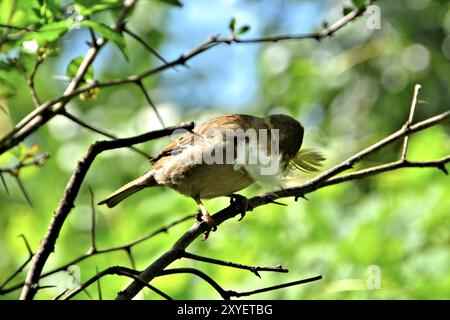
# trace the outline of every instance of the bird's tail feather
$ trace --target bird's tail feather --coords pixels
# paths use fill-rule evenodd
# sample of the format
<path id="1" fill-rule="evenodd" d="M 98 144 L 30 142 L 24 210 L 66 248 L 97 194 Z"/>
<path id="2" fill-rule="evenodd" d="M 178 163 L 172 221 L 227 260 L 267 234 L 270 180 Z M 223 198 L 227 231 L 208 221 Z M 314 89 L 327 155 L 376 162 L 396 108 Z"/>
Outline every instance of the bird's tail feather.
<path id="1" fill-rule="evenodd" d="M 136 179 L 126 184 L 111 194 L 105 199 L 99 202 L 98 205 L 106 204 L 110 208 L 115 206 L 119 203 L 126 198 L 143 189 L 151 186 L 158 185 L 154 179 L 149 179 L 149 177 L 144 176 Z"/>

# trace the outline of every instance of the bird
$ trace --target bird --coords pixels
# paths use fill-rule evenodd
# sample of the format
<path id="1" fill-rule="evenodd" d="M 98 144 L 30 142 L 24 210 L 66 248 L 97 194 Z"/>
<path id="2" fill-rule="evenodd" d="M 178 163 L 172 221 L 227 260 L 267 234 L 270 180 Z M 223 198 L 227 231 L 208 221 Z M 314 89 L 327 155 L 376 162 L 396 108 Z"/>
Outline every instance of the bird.
<path id="1" fill-rule="evenodd" d="M 307 172 L 317 171 L 321 163 L 325 159 L 322 154 L 311 149 L 305 149 L 299 152 L 303 141 L 304 129 L 300 122 L 290 116 L 282 114 L 275 114 L 263 117 L 241 114 L 232 114 L 217 117 L 203 123 L 192 130 L 185 133 L 164 147 L 158 155 L 152 159 L 152 165 L 143 175 L 119 188 L 97 204 L 112 208 L 126 198 L 143 189 L 151 187 L 164 186 L 171 188 L 193 199 L 197 204 L 199 211 L 199 222 L 206 222 L 208 228 L 204 235 L 204 239 L 208 238 L 209 233 L 216 230 L 216 226 L 202 200 L 225 196 L 230 197 L 234 203 L 242 203 L 244 216 L 248 203 L 246 198 L 235 193 L 258 181 L 281 176 L 288 167 L 299 169 Z M 269 170 L 274 163 L 277 170 Z M 252 155 L 256 161 L 250 162 Z M 260 158 L 264 160 L 264 164 L 259 162 Z"/>

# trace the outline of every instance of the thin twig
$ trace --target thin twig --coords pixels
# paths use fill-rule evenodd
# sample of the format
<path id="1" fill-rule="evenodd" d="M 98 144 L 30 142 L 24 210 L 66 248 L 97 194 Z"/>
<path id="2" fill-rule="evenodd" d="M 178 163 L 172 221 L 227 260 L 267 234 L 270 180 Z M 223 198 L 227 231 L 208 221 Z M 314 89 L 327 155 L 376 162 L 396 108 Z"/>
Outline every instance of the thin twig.
<path id="1" fill-rule="evenodd" d="M 101 287 L 100 278 L 97 280 L 97 284 L 98 298 L 99 300 L 103 300 L 102 295 Z M 96 268 L 96 274 L 100 273 L 99 272 L 99 270 L 97 266 Z"/>
<path id="2" fill-rule="evenodd" d="M 433 161 L 417 162 L 412 162 L 405 160 L 400 160 L 377 166 L 366 169 L 360 170 L 354 172 L 339 176 L 328 179 L 322 186 L 329 186 L 348 181 L 365 178 L 371 176 L 398 169 L 405 168 L 436 168 L 440 170 L 444 173 L 448 175 L 448 172 L 444 165 L 450 162 L 450 155 Z"/>
<path id="3" fill-rule="evenodd" d="M 160 123 L 163 128 L 165 127 L 164 121 L 159 113 L 159 112 L 149 95 L 144 86 L 142 82 L 143 81 L 138 80 L 137 82 L 136 80 L 136 84 L 141 90 L 148 103 L 151 107 L 155 113 Z"/>
<path id="4" fill-rule="evenodd" d="M 70 113 L 66 110 L 65 109 L 60 112 L 60 114 L 64 116 L 68 119 L 79 125 L 84 128 L 104 136 L 113 139 L 117 139 L 119 138 L 115 135 L 110 133 L 102 129 L 95 127 L 94 126 L 89 124 L 81 119 Z M 135 146 L 131 146 L 127 148 L 129 148 L 132 150 L 148 159 L 151 159 L 151 156 L 138 148 L 134 147 Z"/>
<path id="5" fill-rule="evenodd" d="M 51 299 L 54 300 L 58 300 L 66 294 L 69 290 L 70 289 L 65 288 L 67 289 L 65 289 L 56 296 L 53 298 Z"/>
<path id="6" fill-rule="evenodd" d="M 316 276 L 314 277 L 300 280 L 286 283 L 278 285 L 267 287 L 251 291 L 242 292 L 228 291 L 227 290 L 227 294 L 231 297 L 238 297 L 236 298 L 253 295 L 266 292 L 277 290 L 298 285 L 312 282 L 317 281 L 322 279 L 322 276 Z"/>
<path id="7" fill-rule="evenodd" d="M 8 188 L 2 174 L 7 173 L 15 179 L 17 183 L 22 194 L 23 194 L 26 201 L 30 207 L 33 207 L 32 203 L 31 198 L 24 185 L 20 177 L 20 173 L 23 168 L 34 166 L 42 166 L 49 157 L 49 153 L 44 153 L 33 158 L 32 157 L 32 154 L 27 153 L 19 160 L 17 164 L 12 167 L 8 168 L 0 168 L 0 174 L 5 188 L 7 193 L 9 194 Z M 29 160 L 31 158 L 33 159 Z"/>
<path id="8" fill-rule="evenodd" d="M 141 281 L 136 275 L 140 273 L 133 269 L 126 268 L 126 267 L 115 266 L 106 269 L 103 271 L 98 273 L 94 276 L 81 285 L 76 289 L 69 293 L 63 300 L 69 300 L 103 277 L 107 275 L 114 275 L 125 276 L 133 279 L 136 281 Z M 168 300 L 172 300 L 172 298 L 160 290 L 155 287 L 151 285 L 146 283 L 141 284 L 146 287 Z"/>
<path id="9" fill-rule="evenodd" d="M 128 27 L 124 26 L 123 31 L 129 35 L 137 41 L 143 46 L 152 54 L 158 58 L 159 60 L 165 64 L 168 64 L 168 61 L 163 57 L 154 49 L 149 45 L 148 45 L 146 41 L 144 40 L 138 35 L 129 29 Z"/>
<path id="10" fill-rule="evenodd" d="M 44 55 L 39 52 L 38 56 L 36 58 L 34 66 L 30 75 L 29 76 L 25 68 L 21 63 L 19 59 L 15 58 L 10 60 L 17 66 L 17 67 L 22 74 L 26 81 L 32 99 L 34 104 L 35 108 L 38 108 L 41 104 L 40 100 L 37 94 L 34 84 L 34 79 L 36 74 L 39 67 L 43 62 L 44 60 L 43 56 Z"/>
<path id="11" fill-rule="evenodd" d="M 196 275 L 212 286 L 219 294 L 224 300 L 230 300 L 231 297 L 238 297 L 248 296 L 256 294 L 280 289 L 298 285 L 315 281 L 322 279 L 322 276 L 318 276 L 278 285 L 263 288 L 251 291 L 238 292 L 231 290 L 226 290 L 222 287 L 213 279 L 209 276 L 203 272 L 197 269 L 193 268 L 175 268 L 171 269 L 162 270 L 158 275 L 158 277 L 163 276 L 177 274 L 187 273 Z"/>
<path id="12" fill-rule="evenodd" d="M 134 259 L 132 254 L 132 250 L 131 247 L 127 247 L 124 249 L 130 261 L 131 266 L 134 270 L 136 268 Z"/>
<path id="13" fill-rule="evenodd" d="M 95 252 L 97 251 L 96 242 L 96 222 L 95 203 L 94 194 L 91 187 L 89 185 L 88 187 L 89 192 L 90 196 L 91 214 L 91 247 L 89 251 Z"/>
<path id="14" fill-rule="evenodd" d="M 5 179 L 3 175 L 3 171 L 0 170 L 0 178 L 2 182 L 3 186 L 5 189 L 7 195 L 9 195 L 9 190 Z"/>
<path id="15" fill-rule="evenodd" d="M 126 243 L 122 245 L 114 246 L 102 249 L 97 249 L 94 253 L 92 250 L 88 250 L 85 254 L 79 256 L 67 263 L 61 266 L 42 274 L 40 278 L 41 279 L 48 277 L 59 272 L 67 270 L 71 265 L 75 265 L 82 261 L 89 258 L 93 256 L 100 255 L 123 250 L 127 250 L 159 234 L 166 233 L 173 227 L 186 221 L 191 220 L 196 216 L 191 214 L 176 220 L 149 233 L 148 234 L 130 242 Z M 24 286 L 24 281 L 17 284 L 6 289 L 3 289 L 4 285 L 0 286 L 0 295 L 6 294 L 12 292 L 21 288 Z M 31 261 L 32 256 L 19 268 L 19 272 Z"/>
<path id="16" fill-rule="evenodd" d="M 33 202 L 32 204 L 31 198 L 22 181 L 19 175 L 15 175 L 14 177 L 18 185 L 21 192 L 24 196 L 25 199 L 28 205 L 32 208 L 33 208 Z"/>
<path id="17" fill-rule="evenodd" d="M 233 268 L 241 269 L 250 271 L 258 277 L 261 278 L 260 272 L 268 271 L 273 272 L 287 273 L 289 269 L 284 269 L 282 266 L 270 267 L 252 266 L 226 261 L 205 257 L 193 254 L 185 251 L 182 255 L 183 258 L 186 258 L 213 264 L 225 266 Z"/>
<path id="18" fill-rule="evenodd" d="M 413 97 L 410 108 L 408 119 L 404 125 L 405 127 L 409 127 L 412 123 L 414 115 L 416 104 L 417 106 L 417 100 L 419 92 L 421 88 L 421 84 L 416 84 L 414 88 L 414 92 Z M 406 160 L 407 149 L 408 147 L 408 141 L 409 137 L 410 136 L 406 135 L 403 142 L 403 147 L 401 156 L 401 160 Z"/>
<path id="19" fill-rule="evenodd" d="M 10 29 L 17 30 L 23 31 L 22 30 L 26 31 L 30 31 L 31 32 L 36 30 L 33 28 L 27 27 L 23 27 L 17 26 L 6 24 L 0 24 L 0 28 Z"/>
<path id="20" fill-rule="evenodd" d="M 27 239 L 26 239 L 25 235 L 22 234 L 18 236 L 18 237 L 22 238 L 28 253 L 28 257 L 26 261 L 11 275 L 0 285 L 0 294 L 5 294 L 11 291 L 3 290 L 3 289 L 9 282 L 13 280 L 16 276 L 22 272 L 22 271 L 28 264 L 32 259 L 33 255 L 33 253 Z"/>
<path id="21" fill-rule="evenodd" d="M 227 295 L 227 291 L 222 288 L 216 281 L 209 276 L 203 272 L 197 269 L 193 268 L 174 268 L 170 269 L 162 270 L 157 276 L 157 277 L 176 274 L 182 274 L 186 273 L 189 274 L 193 274 L 199 277 L 212 286 L 219 294 L 224 300 L 228 300 L 230 299 L 228 293 Z"/>

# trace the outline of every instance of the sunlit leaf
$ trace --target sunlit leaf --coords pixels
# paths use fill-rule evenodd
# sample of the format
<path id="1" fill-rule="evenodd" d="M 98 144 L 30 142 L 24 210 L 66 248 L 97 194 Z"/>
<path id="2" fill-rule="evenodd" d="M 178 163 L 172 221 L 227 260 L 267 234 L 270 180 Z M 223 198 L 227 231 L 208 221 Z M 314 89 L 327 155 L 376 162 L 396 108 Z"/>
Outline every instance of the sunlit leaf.
<path id="1" fill-rule="evenodd" d="M 353 7 L 345 6 L 344 6 L 342 10 L 343 15 L 345 16 L 353 11 L 354 9 Z"/>
<path id="2" fill-rule="evenodd" d="M 36 31 L 28 33 L 22 38 L 22 42 L 29 40 L 36 40 L 41 46 L 55 41 L 57 40 L 69 30 L 69 26 L 68 21 L 64 20 L 50 23 L 43 26 Z"/>
<path id="3" fill-rule="evenodd" d="M 249 31 L 250 30 L 250 26 L 248 25 L 244 25 L 242 26 L 238 29 L 236 33 L 237 35 L 241 35 Z"/>
<path id="4" fill-rule="evenodd" d="M 75 77 L 80 66 L 84 58 L 83 56 L 80 56 L 75 58 L 67 65 L 66 72 L 67 77 L 71 78 Z M 85 82 L 86 81 L 93 80 L 94 78 L 94 69 L 92 65 L 91 65 L 86 72 L 83 78 Z"/>
<path id="5" fill-rule="evenodd" d="M 233 33 L 235 32 L 236 20 L 236 18 L 234 17 L 230 20 L 229 27 L 230 31 Z"/>
<path id="6" fill-rule="evenodd" d="M 77 10 L 79 14 L 85 16 L 90 15 L 96 12 L 115 8 L 124 6 L 123 5 L 123 1 L 113 0 L 103 0 L 99 1 L 93 0 L 76 0 L 75 2 L 74 0 L 74 5 Z"/>

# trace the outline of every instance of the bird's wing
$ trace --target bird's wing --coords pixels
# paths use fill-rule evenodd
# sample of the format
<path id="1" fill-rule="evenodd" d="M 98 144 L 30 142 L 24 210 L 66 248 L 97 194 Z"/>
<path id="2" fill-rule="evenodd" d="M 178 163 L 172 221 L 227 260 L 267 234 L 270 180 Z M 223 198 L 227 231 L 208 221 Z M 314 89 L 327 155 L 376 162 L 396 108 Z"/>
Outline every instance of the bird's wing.
<path id="1" fill-rule="evenodd" d="M 193 144 L 196 136 L 201 137 L 209 130 L 217 129 L 223 131 L 227 129 L 241 129 L 246 130 L 253 126 L 253 122 L 256 117 L 245 115 L 239 115 L 228 115 L 215 118 L 208 121 L 200 125 L 191 132 L 186 133 L 164 147 L 161 151 L 159 155 L 152 159 L 153 165 L 151 169 L 156 169 L 162 165 L 166 160 L 167 162 L 169 156 L 173 154 L 177 154 L 187 147 Z"/>

